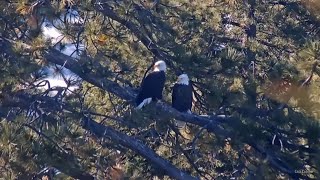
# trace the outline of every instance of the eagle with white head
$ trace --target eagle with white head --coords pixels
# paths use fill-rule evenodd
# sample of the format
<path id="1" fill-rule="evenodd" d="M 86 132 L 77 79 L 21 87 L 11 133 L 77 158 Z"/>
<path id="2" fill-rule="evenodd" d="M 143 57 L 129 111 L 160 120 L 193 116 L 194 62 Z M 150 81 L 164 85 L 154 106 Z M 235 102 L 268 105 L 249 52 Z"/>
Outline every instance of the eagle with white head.
<path id="1" fill-rule="evenodd" d="M 136 99 L 137 109 L 141 109 L 144 106 L 148 104 L 152 101 L 162 100 L 162 93 L 164 86 L 166 78 L 165 76 L 166 68 L 166 63 L 163 61 L 158 61 L 154 64 L 153 69 L 153 71 L 149 74 L 146 77 L 142 82 L 140 91 Z"/>
<path id="2" fill-rule="evenodd" d="M 180 74 L 182 75 L 178 76 L 178 79 L 173 88 L 172 95 L 172 107 L 181 112 L 184 112 L 191 113 L 192 102 L 193 98 L 193 89 L 191 84 L 189 80 L 189 78 L 187 74 Z"/>

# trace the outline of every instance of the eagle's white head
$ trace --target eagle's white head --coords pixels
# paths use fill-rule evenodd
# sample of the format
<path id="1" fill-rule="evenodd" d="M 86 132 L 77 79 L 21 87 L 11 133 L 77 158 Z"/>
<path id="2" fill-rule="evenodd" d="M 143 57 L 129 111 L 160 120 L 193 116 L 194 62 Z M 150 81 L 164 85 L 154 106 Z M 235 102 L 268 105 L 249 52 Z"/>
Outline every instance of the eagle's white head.
<path id="1" fill-rule="evenodd" d="M 154 64 L 153 69 L 154 67 L 154 71 L 164 71 L 165 73 L 166 69 L 166 63 L 164 61 L 160 60 L 161 61 L 158 61 Z"/>
<path id="2" fill-rule="evenodd" d="M 178 76 L 177 84 L 189 85 L 189 79 L 187 74 L 182 74 Z"/>

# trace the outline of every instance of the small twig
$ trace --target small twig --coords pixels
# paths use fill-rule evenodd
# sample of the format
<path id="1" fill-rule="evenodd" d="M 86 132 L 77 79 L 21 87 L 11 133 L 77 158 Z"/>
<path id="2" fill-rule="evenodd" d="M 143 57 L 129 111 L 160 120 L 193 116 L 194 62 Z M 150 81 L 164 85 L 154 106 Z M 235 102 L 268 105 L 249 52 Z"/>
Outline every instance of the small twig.
<path id="1" fill-rule="evenodd" d="M 200 138 L 201 133 L 207 128 L 210 123 L 204 126 L 198 131 L 193 140 L 191 144 L 192 144 L 192 149 L 195 150 L 196 141 Z"/>
<path id="2" fill-rule="evenodd" d="M 199 170 L 199 169 L 195 163 L 194 163 L 192 159 L 189 155 L 188 152 L 185 151 L 181 146 L 179 142 L 179 134 L 180 134 L 178 129 L 175 127 L 171 125 L 171 129 L 175 132 L 176 140 L 176 145 L 178 148 L 186 158 L 191 166 L 193 167 L 198 174 L 200 176 L 206 179 L 209 179 L 207 178 L 203 175 L 206 172 Z"/>
<path id="3" fill-rule="evenodd" d="M 68 151 L 64 149 L 60 146 L 53 140 L 43 133 L 39 131 L 34 127 L 30 125 L 25 123 L 24 126 L 27 127 L 35 132 L 41 137 L 43 137 L 48 140 L 61 150 L 62 152 L 68 154 Z"/>
<path id="4" fill-rule="evenodd" d="M 110 92 L 106 92 L 108 93 L 108 98 L 111 104 L 113 109 L 116 114 L 118 113 L 118 110 L 116 108 L 115 104 L 114 104 L 112 99 L 111 96 Z"/>

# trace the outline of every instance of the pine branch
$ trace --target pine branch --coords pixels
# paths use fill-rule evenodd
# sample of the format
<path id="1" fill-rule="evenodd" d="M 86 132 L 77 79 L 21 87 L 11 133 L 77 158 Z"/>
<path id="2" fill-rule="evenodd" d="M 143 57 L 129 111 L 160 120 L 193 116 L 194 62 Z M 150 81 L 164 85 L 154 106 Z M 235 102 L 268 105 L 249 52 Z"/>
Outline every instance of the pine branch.
<path id="1" fill-rule="evenodd" d="M 71 57 L 66 56 L 55 50 L 52 49 L 47 52 L 45 56 L 48 61 L 54 63 L 62 65 L 66 60 L 65 66 L 67 68 L 80 76 L 80 77 L 94 85 L 114 94 L 123 99 L 128 101 L 132 100 L 135 96 L 129 88 L 124 88 L 117 84 L 111 81 L 106 80 L 102 80 L 98 78 L 96 78 L 94 74 L 83 74 L 81 72 L 81 68 L 78 63 L 72 60 L 67 60 Z M 221 118 L 214 116 L 202 116 L 191 114 L 182 113 L 177 111 L 167 104 L 163 102 L 156 103 L 156 108 L 163 113 L 169 114 L 179 120 L 200 126 L 201 127 L 207 126 L 208 132 L 214 133 L 220 136 L 225 137 L 231 137 L 235 134 L 225 129 L 220 125 L 225 124 L 229 124 L 232 128 L 232 121 L 238 121 L 233 118 Z M 279 168 L 277 163 L 271 163 L 272 166 L 281 171 L 287 173 L 287 171 L 284 171 L 287 167 Z M 277 159 L 276 155 L 270 155 L 270 157 Z M 104 86 L 103 82 L 110 83 Z M 80 72 L 81 74 L 79 74 L 76 72 Z M 294 174 L 288 174 L 294 176 Z"/>
<path id="2" fill-rule="evenodd" d="M 41 101 L 42 106 L 50 107 L 51 113 L 55 113 L 59 111 L 61 107 L 65 110 L 79 115 L 82 119 L 83 128 L 87 130 L 96 136 L 101 139 L 106 137 L 119 144 L 132 150 L 148 160 L 165 171 L 170 176 L 176 179 L 188 180 L 197 179 L 180 170 L 173 165 L 167 160 L 163 158 L 158 155 L 151 149 L 138 140 L 125 134 L 119 132 L 110 127 L 97 122 L 90 118 L 85 116 L 83 112 L 78 112 L 72 108 L 72 105 L 66 104 L 58 104 L 53 98 L 49 97 L 42 96 L 36 95 L 29 95 L 25 93 L 20 93 L 15 95 L 15 103 L 7 103 L 12 104 L 22 109 L 27 110 L 29 106 L 28 106 L 33 100 Z M 27 126 L 42 136 L 48 137 L 41 133 L 31 126 Z M 65 173 L 73 177 L 76 175 Z M 10 99 L 7 100 L 10 101 Z M 56 168 L 59 169 L 59 167 Z"/>
<path id="3" fill-rule="evenodd" d="M 316 17 L 309 13 L 306 7 L 301 7 L 305 5 L 303 5 L 303 1 L 295 1 L 291 2 L 280 0 L 278 1 L 272 1 L 268 2 L 269 4 L 274 5 L 281 5 L 283 6 L 289 11 L 296 13 L 298 17 L 302 17 L 301 19 L 301 23 L 307 27 L 314 27 L 319 28 L 320 26 L 320 22 Z M 319 33 L 316 34 L 319 35 Z"/>
<path id="4" fill-rule="evenodd" d="M 299 91 L 310 83 L 313 77 L 314 72 L 315 73 L 317 65 L 318 65 L 318 62 L 315 62 L 312 67 L 310 74 L 299 86 L 297 90 L 298 91 Z M 278 109 L 280 109 L 280 110 L 286 107 L 286 105 L 290 100 L 292 98 L 293 94 L 289 95 L 285 100 L 285 102 L 280 105 L 279 105 Z"/>
<path id="5" fill-rule="evenodd" d="M 130 21 L 122 18 L 117 14 L 109 4 L 110 3 L 106 0 L 95 0 L 93 3 L 95 4 L 94 8 L 98 11 L 102 13 L 104 15 L 112 19 L 113 20 L 118 22 L 124 26 L 132 32 L 144 45 L 147 49 L 153 53 L 153 55 L 159 59 L 163 60 L 169 65 L 173 67 L 172 59 L 174 59 L 174 57 L 164 52 L 149 38 L 143 34 L 137 25 Z M 139 8 L 136 5 L 135 8 Z"/>
<path id="6" fill-rule="evenodd" d="M 98 73 L 90 72 L 86 72 L 86 70 L 79 65 L 79 63 L 72 59 L 72 58 L 61 53 L 57 50 L 56 50 L 52 48 L 45 52 L 44 51 L 44 56 L 49 62 L 60 65 L 64 65 L 64 67 L 72 71 L 84 80 L 92 84 L 116 95 L 117 96 L 130 102 L 133 102 L 135 95 L 133 89 L 129 88 L 124 88 L 122 87 L 117 83 L 110 80 L 105 77 L 101 77 Z"/>
<path id="7" fill-rule="evenodd" d="M 105 77 L 101 78 L 98 73 L 89 72 L 85 72 L 84 68 L 77 62 L 70 57 L 65 55 L 54 49 L 49 49 L 43 53 L 46 60 L 55 64 L 62 65 L 76 74 L 84 80 L 104 90 L 112 93 L 122 99 L 131 102 L 133 105 L 133 99 L 135 98 L 135 94 L 130 87 L 125 88 L 114 82 L 109 80 Z M 174 109 L 170 106 L 164 102 L 160 102 L 156 104 L 156 108 L 163 113 L 169 114 L 179 120 L 200 126 L 201 127 L 207 126 L 208 132 L 214 133 L 217 135 L 224 137 L 233 137 L 234 133 L 230 131 L 223 128 L 222 125 L 228 125 L 232 127 L 233 121 L 238 121 L 237 119 L 231 118 L 221 118 L 214 116 L 202 116 L 191 114 L 181 113 Z M 137 142 L 127 144 L 126 141 L 130 139 L 130 137 L 122 134 L 118 134 L 119 132 L 115 131 L 111 128 L 87 119 L 90 123 L 89 127 L 85 126 L 93 133 L 99 135 L 100 138 L 106 131 L 108 136 L 120 141 L 125 146 L 129 148 L 133 148 L 134 151 L 139 152 L 146 158 L 152 158 L 154 163 L 155 163 L 153 158 L 158 159 L 158 156 L 148 154 L 151 150 L 144 151 L 146 147 L 134 147 Z M 13 45 L 10 43 L 17 43 L 17 42 L 4 39 L 0 39 L 0 47 L 10 47 Z M 285 173 L 294 171 L 293 170 L 287 171 L 287 167 L 278 168 L 282 166 L 275 163 L 270 163 L 274 168 L 281 171 Z M 175 173 L 174 167 L 170 166 L 170 170 L 165 170 L 172 176 L 176 177 L 180 177 L 176 171 Z M 18 43 L 24 47 L 26 51 L 31 51 L 30 45 Z M 168 163 L 162 162 L 160 164 L 161 168 Z M 271 154 L 270 157 L 277 159 L 276 155 Z M 257 152 L 265 153 L 262 150 Z M 18 102 L 16 106 L 21 106 Z M 120 137 L 125 138 L 121 141 Z M 288 174 L 293 176 L 293 173 Z M 252 145 L 252 147 L 258 147 L 253 145 Z"/>
<path id="8" fill-rule="evenodd" d="M 190 156 L 187 151 L 183 149 L 183 146 L 182 148 L 179 141 L 179 137 L 180 131 L 179 133 L 178 127 L 177 129 L 174 125 L 170 125 L 170 128 L 175 132 L 176 140 L 176 144 L 175 144 L 182 153 L 185 156 L 189 163 L 197 173 L 199 177 L 200 176 L 201 176 L 206 179 L 204 175 L 205 172 L 199 169 L 198 167 Z"/>
<path id="9" fill-rule="evenodd" d="M 251 146 L 256 150 L 265 156 L 266 160 L 276 169 L 291 176 L 294 179 L 300 179 L 298 178 L 305 179 L 310 179 L 310 178 L 301 174 L 297 173 L 295 173 L 295 171 L 289 167 L 289 163 L 286 162 L 278 157 L 277 157 L 275 153 L 269 150 L 266 150 L 260 146 L 253 142 L 251 142 L 250 145 Z"/>
<path id="10" fill-rule="evenodd" d="M 166 172 L 169 176 L 177 179 L 186 180 L 197 179 L 178 169 L 165 159 L 162 158 L 158 155 L 155 152 L 138 140 L 134 138 L 128 136 L 113 129 L 113 128 L 100 124 L 93 120 L 87 117 L 82 119 L 83 121 L 83 128 L 91 132 L 99 138 L 108 137 L 112 140 L 112 141 L 117 142 L 126 147 L 134 151 L 162 169 Z"/>

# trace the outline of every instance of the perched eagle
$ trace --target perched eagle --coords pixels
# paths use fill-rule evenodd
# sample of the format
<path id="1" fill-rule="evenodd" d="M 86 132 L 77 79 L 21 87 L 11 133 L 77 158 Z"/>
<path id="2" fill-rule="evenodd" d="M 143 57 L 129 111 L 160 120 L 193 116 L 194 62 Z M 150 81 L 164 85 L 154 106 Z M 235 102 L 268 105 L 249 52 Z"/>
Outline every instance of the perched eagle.
<path id="1" fill-rule="evenodd" d="M 192 86 L 189 82 L 189 78 L 188 78 L 187 74 L 181 74 L 178 78 L 178 79 L 173 88 L 172 97 L 172 107 L 181 112 L 186 112 L 191 113 L 192 102 L 193 98 Z"/>
<path id="2" fill-rule="evenodd" d="M 162 98 L 162 93 L 164 86 L 166 78 L 165 75 L 166 67 L 166 63 L 163 61 L 157 61 L 154 65 L 153 70 L 142 82 L 140 91 L 136 99 L 137 109 L 141 109 L 144 106 L 148 104 L 153 100 L 154 101 L 163 99 Z"/>

